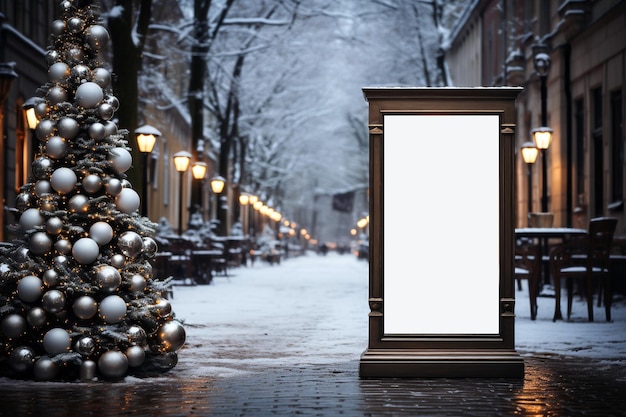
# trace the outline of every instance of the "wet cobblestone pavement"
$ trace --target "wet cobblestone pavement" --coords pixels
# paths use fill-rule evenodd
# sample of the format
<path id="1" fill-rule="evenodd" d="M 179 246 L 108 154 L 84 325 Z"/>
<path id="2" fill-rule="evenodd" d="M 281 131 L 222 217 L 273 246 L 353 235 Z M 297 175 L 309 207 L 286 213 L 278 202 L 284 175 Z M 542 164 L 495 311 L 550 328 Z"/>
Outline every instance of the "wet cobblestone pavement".
<path id="1" fill-rule="evenodd" d="M 208 286 L 174 288 L 173 306 L 183 311 L 188 342 L 179 353 L 179 364 L 168 373 L 145 379 L 130 377 L 118 382 L 30 382 L 0 378 L 0 417 L 30 416 L 53 417 L 95 416 L 99 417 L 150 416 L 410 416 L 626 416 L 626 361 L 620 356 L 625 346 L 617 346 L 615 357 L 594 358 L 534 351 L 519 351 L 524 358 L 526 370 L 524 379 L 359 379 L 359 357 L 366 345 L 366 303 L 361 301 L 368 288 L 360 277 L 368 268 L 361 263 L 346 263 L 348 269 L 337 272 L 342 279 L 326 276 L 315 255 L 308 259 L 290 260 L 277 267 L 259 266 L 238 271 Z M 244 280 L 256 274 L 269 273 L 299 276 L 293 291 L 280 280 L 263 279 L 253 290 L 243 288 Z M 240 299 L 246 292 L 254 295 L 238 304 L 227 297 L 227 291 L 237 291 Z M 184 308 L 193 293 L 206 294 L 206 300 Z M 348 307 L 334 311 L 338 303 Z M 306 274 L 316 277 L 309 282 Z"/>

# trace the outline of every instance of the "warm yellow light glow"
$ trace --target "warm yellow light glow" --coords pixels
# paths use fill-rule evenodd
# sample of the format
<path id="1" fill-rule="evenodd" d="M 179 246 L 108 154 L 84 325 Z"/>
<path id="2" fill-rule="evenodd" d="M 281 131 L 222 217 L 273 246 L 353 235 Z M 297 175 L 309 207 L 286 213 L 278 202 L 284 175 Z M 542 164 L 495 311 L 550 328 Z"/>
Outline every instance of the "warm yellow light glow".
<path id="1" fill-rule="evenodd" d="M 239 196 L 239 200 L 240 204 L 246 206 L 250 201 L 250 196 L 247 194 L 243 193 Z"/>
<path id="2" fill-rule="evenodd" d="M 553 130 L 548 127 L 541 127 L 532 130 L 533 139 L 536 146 L 539 150 L 547 150 L 550 146 L 551 143 Z"/>
<path id="3" fill-rule="evenodd" d="M 353 228 L 353 229 L 350 230 L 350 234 L 353 236 L 356 236 L 358 232 L 357 231 L 357 230 Z"/>
<path id="4" fill-rule="evenodd" d="M 526 142 L 522 145 L 521 150 L 522 158 L 526 164 L 534 164 L 537 158 L 539 150 L 532 142 Z"/>
<path id="5" fill-rule="evenodd" d="M 258 196 L 254 195 L 250 195 L 249 199 L 249 203 L 252 205 L 253 205 L 259 201 L 259 200 Z"/>
<path id="6" fill-rule="evenodd" d="M 301 235 L 306 235 L 308 233 L 306 229 L 301 229 L 301 232 L 300 230 Z"/>
<path id="7" fill-rule="evenodd" d="M 150 153 L 154 148 L 156 141 L 157 137 L 161 135 L 161 132 L 157 129 L 149 125 L 145 125 L 140 127 L 135 130 L 135 134 L 137 135 L 137 140 L 139 151 L 143 153 Z"/>
<path id="8" fill-rule="evenodd" d="M 205 176 L 207 171 L 207 164 L 203 162 L 197 162 L 192 165 L 192 174 L 194 178 L 195 179 L 200 180 L 204 179 Z"/>
<path id="9" fill-rule="evenodd" d="M 259 200 L 257 200 L 257 201 L 253 203 L 253 208 L 258 211 L 264 206 L 263 202 Z"/>
<path id="10" fill-rule="evenodd" d="M 364 218 L 359 219 L 357 223 L 357 226 L 360 228 L 365 228 L 368 224 L 369 222 L 367 217 L 362 217 Z"/>
<path id="11" fill-rule="evenodd" d="M 173 158 L 176 171 L 180 172 L 184 172 L 188 169 L 190 162 L 191 158 L 191 154 L 185 151 L 181 151 L 173 155 Z"/>
<path id="12" fill-rule="evenodd" d="M 35 113 L 35 109 L 36 108 L 32 107 L 26 110 L 26 115 L 27 123 L 29 127 L 29 129 L 33 130 L 36 128 L 39 121 Z"/>
<path id="13" fill-rule="evenodd" d="M 281 220 L 282 216 L 282 214 L 280 212 L 276 211 L 274 211 L 271 216 L 271 219 L 276 222 L 279 222 Z"/>
<path id="14" fill-rule="evenodd" d="M 222 193 L 224 189 L 225 185 L 225 180 L 224 178 L 220 176 L 216 176 L 211 179 L 210 184 L 211 189 L 213 193 L 218 194 Z"/>

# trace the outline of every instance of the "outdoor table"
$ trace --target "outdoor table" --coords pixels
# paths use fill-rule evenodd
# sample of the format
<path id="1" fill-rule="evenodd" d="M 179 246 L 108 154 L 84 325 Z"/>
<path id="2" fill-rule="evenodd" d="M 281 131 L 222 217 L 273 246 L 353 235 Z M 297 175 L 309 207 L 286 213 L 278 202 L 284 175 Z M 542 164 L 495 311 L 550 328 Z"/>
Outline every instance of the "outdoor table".
<path id="1" fill-rule="evenodd" d="M 562 227 L 550 227 L 546 228 L 529 227 L 525 228 L 515 228 L 515 235 L 516 239 L 523 238 L 538 238 L 540 250 L 543 256 L 542 261 L 549 261 L 549 257 L 547 241 L 549 239 L 559 239 L 563 242 L 572 237 L 586 235 L 588 230 L 578 228 Z M 549 262 L 544 262 L 543 277 L 543 282 L 545 286 L 550 284 Z"/>

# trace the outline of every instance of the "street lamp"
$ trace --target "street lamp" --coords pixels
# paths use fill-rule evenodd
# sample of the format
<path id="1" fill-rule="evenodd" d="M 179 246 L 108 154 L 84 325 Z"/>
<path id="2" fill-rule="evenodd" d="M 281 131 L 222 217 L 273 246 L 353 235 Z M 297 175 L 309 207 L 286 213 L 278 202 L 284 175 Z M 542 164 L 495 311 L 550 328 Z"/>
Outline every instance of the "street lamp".
<path id="1" fill-rule="evenodd" d="M 179 204 L 178 223 L 178 227 L 179 235 L 182 235 L 183 228 L 182 224 L 183 200 L 183 185 L 184 187 L 183 178 L 185 173 L 189 166 L 192 155 L 188 152 L 184 151 L 180 151 L 173 155 L 173 159 L 176 171 L 178 171 L 180 175 L 179 186 Z"/>
<path id="2" fill-rule="evenodd" d="M 25 111 L 27 124 L 30 130 L 35 130 L 39 122 L 39 120 L 36 113 L 36 109 L 37 105 L 46 101 L 42 98 L 38 97 L 31 97 L 25 101 L 22 107 Z"/>
<path id="3" fill-rule="evenodd" d="M 199 181 L 200 185 L 198 188 L 198 194 L 200 213 L 204 222 L 204 215 L 203 192 L 202 194 L 203 188 L 203 183 L 208 167 L 206 163 L 200 161 L 196 162 L 192 165 L 191 171 L 192 169 L 192 175 L 194 179 Z"/>
<path id="4" fill-rule="evenodd" d="M 135 129 L 136 138 L 139 150 L 142 155 L 143 169 L 142 194 L 141 209 L 142 216 L 146 217 L 148 213 L 147 206 L 148 208 L 148 170 L 149 154 L 153 151 L 157 138 L 161 133 L 159 130 L 149 125 L 145 125 Z"/>
<path id="5" fill-rule="evenodd" d="M 244 235 L 249 235 L 249 211 L 250 195 L 246 193 L 241 193 L 239 197 L 239 202 L 242 209 L 241 211 L 242 223 L 242 227 Z"/>
<path id="6" fill-rule="evenodd" d="M 219 203 L 220 194 L 223 192 L 226 182 L 224 178 L 218 175 L 210 179 L 210 188 L 214 195 L 214 204 L 212 208 L 212 218 L 215 220 L 222 220 L 217 218 L 217 207 Z M 223 226 L 220 222 L 217 225 L 218 234 L 220 235 L 222 234 Z"/>
<path id="7" fill-rule="evenodd" d="M 531 142 L 526 142 L 522 144 L 521 151 L 522 157 L 527 166 L 527 176 L 528 180 L 527 189 L 527 198 L 528 214 L 532 213 L 532 166 L 536 161 L 539 151 L 535 144 Z"/>
<path id="8" fill-rule="evenodd" d="M 547 78 L 551 63 L 550 56 L 544 50 L 546 45 L 536 45 L 537 52 L 534 56 L 533 62 L 535 70 L 540 79 L 541 109 L 541 127 L 532 130 L 532 134 L 537 148 L 541 151 L 542 157 L 542 192 L 541 205 L 542 212 L 548 212 L 547 181 L 547 168 L 546 151 L 550 146 L 552 135 L 552 129 L 548 128 L 547 117 Z"/>

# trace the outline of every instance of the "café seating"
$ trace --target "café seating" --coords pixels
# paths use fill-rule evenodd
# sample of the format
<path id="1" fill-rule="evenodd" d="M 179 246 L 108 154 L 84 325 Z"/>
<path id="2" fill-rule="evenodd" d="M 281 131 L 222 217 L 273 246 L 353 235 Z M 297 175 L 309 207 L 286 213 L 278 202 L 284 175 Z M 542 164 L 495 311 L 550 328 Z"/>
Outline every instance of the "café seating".
<path id="1" fill-rule="evenodd" d="M 578 290 L 584 292 L 587 303 L 589 322 L 594 320 L 593 311 L 594 283 L 604 294 L 604 302 L 607 322 L 611 320 L 611 313 L 612 293 L 610 285 L 610 278 L 609 263 L 613 237 L 617 223 L 617 218 L 600 217 L 589 220 L 588 235 L 575 238 L 556 246 L 550 253 L 550 267 L 553 278 L 555 290 L 555 310 L 553 321 L 563 318 L 560 307 L 561 289 L 561 280 L 565 279 L 568 297 L 567 316 L 570 320 L 574 290 L 574 283 L 578 283 Z"/>
<path id="2" fill-rule="evenodd" d="M 528 286 L 530 305 L 530 319 L 535 321 L 537 313 L 537 297 L 539 286 L 539 281 L 541 265 L 540 247 L 527 240 L 519 239 L 515 246 L 514 268 L 515 279 L 518 285 L 518 289 L 521 290 L 521 280 L 527 280 Z"/>

